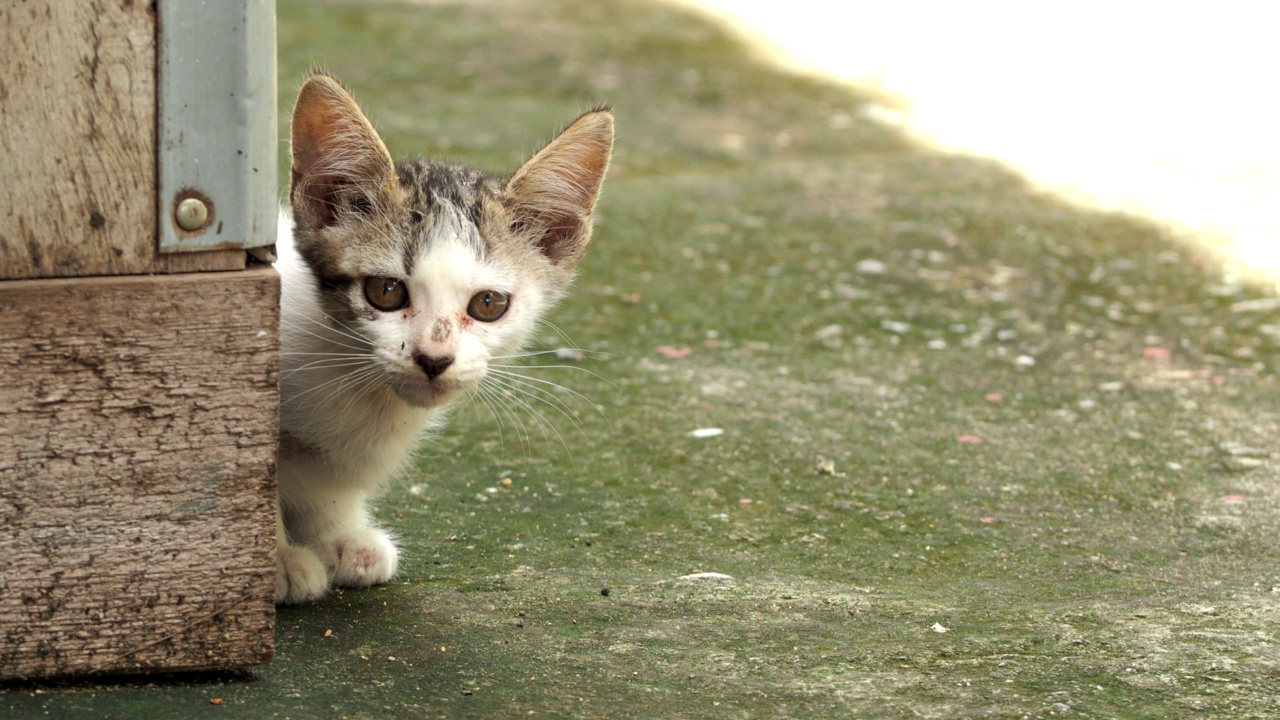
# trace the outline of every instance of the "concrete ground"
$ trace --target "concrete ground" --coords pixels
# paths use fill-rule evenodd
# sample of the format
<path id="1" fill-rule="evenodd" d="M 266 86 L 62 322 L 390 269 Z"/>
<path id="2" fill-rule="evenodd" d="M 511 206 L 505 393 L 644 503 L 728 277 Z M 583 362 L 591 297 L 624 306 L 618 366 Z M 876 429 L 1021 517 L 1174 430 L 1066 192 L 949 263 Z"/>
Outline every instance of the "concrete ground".
<path id="1" fill-rule="evenodd" d="M 581 350 L 530 362 L 528 391 L 503 410 L 467 406 L 378 509 L 405 546 L 403 573 L 390 584 L 279 612 L 276 660 L 238 674 L 16 685 L 0 695 L 0 716 L 18 718 L 784 717 L 949 718 L 1145 717 L 1268 718 L 1280 713 L 1277 433 L 1280 306 L 1265 290 L 1234 278 L 1173 231 L 1142 218 L 1081 207 L 1044 192 L 1001 163 L 927 148 L 886 119 L 882 96 L 778 69 L 715 24 L 670 5 L 624 0 L 383 3 L 280 1 L 282 108 L 306 69 L 319 63 L 352 86 L 396 154 L 443 155 L 504 173 L 575 112 L 607 99 L 618 113 L 619 144 L 583 275 L 538 348 Z"/>

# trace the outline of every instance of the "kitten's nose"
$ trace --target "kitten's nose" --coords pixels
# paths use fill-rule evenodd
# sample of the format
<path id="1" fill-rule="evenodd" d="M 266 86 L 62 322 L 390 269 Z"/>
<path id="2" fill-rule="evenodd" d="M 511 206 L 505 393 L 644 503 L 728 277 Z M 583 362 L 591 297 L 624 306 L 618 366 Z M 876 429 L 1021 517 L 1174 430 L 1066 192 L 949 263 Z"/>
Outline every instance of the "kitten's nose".
<path id="1" fill-rule="evenodd" d="M 429 379 L 434 379 L 443 373 L 449 367 L 453 364 L 454 358 L 450 356 L 437 358 L 424 354 L 418 354 L 415 359 L 417 363 L 422 369 Z"/>

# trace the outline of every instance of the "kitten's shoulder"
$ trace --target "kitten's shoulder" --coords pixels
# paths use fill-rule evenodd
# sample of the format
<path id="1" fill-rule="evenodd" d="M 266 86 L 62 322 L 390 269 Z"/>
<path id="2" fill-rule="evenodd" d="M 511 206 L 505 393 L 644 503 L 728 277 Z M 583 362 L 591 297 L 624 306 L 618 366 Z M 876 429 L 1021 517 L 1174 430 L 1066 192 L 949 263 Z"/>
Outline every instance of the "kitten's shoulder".
<path id="1" fill-rule="evenodd" d="M 278 225 L 275 251 L 276 259 L 274 266 L 281 278 L 281 310 L 283 320 L 290 321 L 301 315 L 310 316 L 317 312 L 319 300 L 316 294 L 315 282 L 312 272 L 298 252 L 294 238 L 294 222 L 288 207 L 282 207 L 278 216 Z M 286 341 L 292 341 L 294 333 L 288 332 L 289 328 L 285 328 Z"/>
<path id="2" fill-rule="evenodd" d="M 281 207 L 277 217 L 278 223 L 276 237 L 275 253 L 277 258 L 276 263 L 277 271 L 283 274 L 287 268 L 291 269 L 300 263 L 293 239 L 293 222 L 292 215 L 287 207 Z"/>

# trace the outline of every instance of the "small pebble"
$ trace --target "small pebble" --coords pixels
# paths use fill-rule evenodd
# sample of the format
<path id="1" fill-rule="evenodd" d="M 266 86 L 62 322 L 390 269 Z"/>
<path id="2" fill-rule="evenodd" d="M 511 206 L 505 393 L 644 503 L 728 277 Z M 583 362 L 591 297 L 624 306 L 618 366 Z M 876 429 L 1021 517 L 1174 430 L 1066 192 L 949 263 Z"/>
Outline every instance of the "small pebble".
<path id="1" fill-rule="evenodd" d="M 882 328 L 890 332 L 901 335 L 909 333 L 913 326 L 909 323 L 898 321 L 888 320 L 884 320 L 880 323 Z"/>
<path id="2" fill-rule="evenodd" d="M 821 328 L 814 333 L 815 338 L 822 340 L 827 340 L 837 338 L 843 334 L 844 328 L 838 324 L 831 324 Z"/>
<path id="3" fill-rule="evenodd" d="M 676 581 L 691 582 L 733 582 L 736 580 L 731 576 L 725 574 L 713 572 L 700 572 L 678 577 Z"/>
<path id="4" fill-rule="evenodd" d="M 864 259 L 856 264 L 856 271 L 867 274 L 883 274 L 886 269 L 885 263 L 875 259 Z"/>

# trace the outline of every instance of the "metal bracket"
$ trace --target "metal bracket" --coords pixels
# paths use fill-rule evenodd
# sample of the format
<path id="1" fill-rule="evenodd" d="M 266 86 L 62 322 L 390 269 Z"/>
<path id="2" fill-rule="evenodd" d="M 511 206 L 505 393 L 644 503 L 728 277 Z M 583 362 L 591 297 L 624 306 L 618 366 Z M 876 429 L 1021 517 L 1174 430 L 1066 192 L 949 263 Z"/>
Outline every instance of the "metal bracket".
<path id="1" fill-rule="evenodd" d="M 158 169 L 159 249 L 160 253 L 195 252 L 267 246 L 275 242 L 278 211 L 275 0 L 158 0 Z"/>

